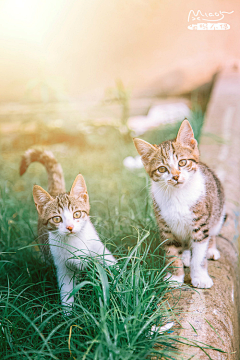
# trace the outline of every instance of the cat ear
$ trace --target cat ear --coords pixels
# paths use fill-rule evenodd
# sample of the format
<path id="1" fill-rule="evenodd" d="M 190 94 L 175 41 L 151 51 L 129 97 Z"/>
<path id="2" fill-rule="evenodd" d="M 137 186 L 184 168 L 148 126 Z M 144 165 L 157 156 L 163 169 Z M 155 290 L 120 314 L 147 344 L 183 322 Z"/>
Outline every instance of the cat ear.
<path id="1" fill-rule="evenodd" d="M 134 144 L 138 152 L 141 157 L 144 164 L 147 164 L 148 162 L 149 157 L 152 153 L 156 151 L 156 147 L 153 145 L 143 140 L 138 138 L 133 138 Z"/>
<path id="2" fill-rule="evenodd" d="M 77 198 L 81 197 L 85 202 L 88 202 L 88 196 L 86 184 L 84 179 L 82 175 L 80 174 L 79 173 L 75 179 L 70 192 L 70 196 L 76 197 Z"/>
<path id="3" fill-rule="evenodd" d="M 33 190 L 33 196 L 36 207 L 39 214 L 41 215 L 43 208 L 44 205 L 48 203 L 48 202 L 53 200 L 53 199 L 49 193 L 39 186 L 38 185 L 34 185 Z"/>
<path id="4" fill-rule="evenodd" d="M 188 120 L 186 118 L 182 123 L 178 132 L 176 140 L 178 142 L 182 145 L 191 147 L 193 150 L 197 145 L 197 141 L 195 140 L 193 131 L 191 126 Z"/>

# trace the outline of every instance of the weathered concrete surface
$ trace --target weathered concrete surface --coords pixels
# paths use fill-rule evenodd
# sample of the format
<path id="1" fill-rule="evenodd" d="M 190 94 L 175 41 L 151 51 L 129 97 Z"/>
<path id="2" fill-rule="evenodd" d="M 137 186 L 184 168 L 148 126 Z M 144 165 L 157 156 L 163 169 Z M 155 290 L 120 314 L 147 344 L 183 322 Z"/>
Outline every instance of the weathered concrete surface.
<path id="1" fill-rule="evenodd" d="M 214 282 L 213 288 L 204 290 L 198 289 L 183 289 L 181 298 L 176 307 L 182 312 L 179 316 L 182 327 L 180 335 L 194 341 L 198 341 L 223 350 L 224 352 L 205 349 L 206 353 L 199 348 L 189 347 L 185 345 L 179 348 L 184 351 L 183 359 L 203 359 L 223 360 L 236 360 L 240 359 L 239 346 L 239 279 L 238 254 L 240 197 L 240 73 L 235 69 L 226 71 L 220 74 L 217 79 L 210 100 L 206 116 L 201 146 L 201 158 L 218 174 L 224 185 L 226 197 L 226 210 L 228 214 L 228 218 L 221 232 L 223 238 L 218 236 L 218 247 L 221 253 L 221 258 L 217 261 L 209 261 L 209 273 Z M 176 301 L 179 295 L 179 290 L 174 290 L 173 295 Z M 190 284 L 189 274 L 184 281 Z"/>

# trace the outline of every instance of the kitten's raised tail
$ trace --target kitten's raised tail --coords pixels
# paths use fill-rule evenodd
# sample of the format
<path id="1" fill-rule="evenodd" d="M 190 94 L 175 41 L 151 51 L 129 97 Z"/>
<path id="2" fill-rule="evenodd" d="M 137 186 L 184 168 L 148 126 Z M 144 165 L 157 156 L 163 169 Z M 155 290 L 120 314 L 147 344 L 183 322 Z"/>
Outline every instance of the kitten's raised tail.
<path id="1" fill-rule="evenodd" d="M 22 158 L 20 169 L 20 175 L 22 176 L 26 171 L 29 166 L 32 162 L 38 162 L 42 163 L 45 167 L 47 171 L 48 177 L 48 191 L 50 195 L 54 196 L 66 192 L 65 188 L 65 184 L 62 167 L 57 161 L 51 151 L 44 151 L 32 149 L 28 149 L 25 153 Z"/>

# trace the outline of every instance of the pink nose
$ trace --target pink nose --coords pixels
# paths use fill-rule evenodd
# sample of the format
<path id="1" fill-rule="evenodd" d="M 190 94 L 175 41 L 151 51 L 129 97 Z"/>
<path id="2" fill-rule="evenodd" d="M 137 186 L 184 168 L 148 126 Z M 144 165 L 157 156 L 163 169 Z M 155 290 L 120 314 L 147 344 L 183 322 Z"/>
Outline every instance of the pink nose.
<path id="1" fill-rule="evenodd" d="M 71 232 L 73 230 L 73 226 L 68 226 L 65 228 Z"/>

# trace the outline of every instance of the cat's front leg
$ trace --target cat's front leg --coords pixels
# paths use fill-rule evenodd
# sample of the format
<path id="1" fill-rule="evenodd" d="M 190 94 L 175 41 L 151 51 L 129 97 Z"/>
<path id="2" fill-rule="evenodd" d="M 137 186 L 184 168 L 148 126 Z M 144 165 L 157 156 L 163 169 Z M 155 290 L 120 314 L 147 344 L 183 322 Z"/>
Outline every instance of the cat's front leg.
<path id="1" fill-rule="evenodd" d="M 179 284 L 183 284 L 185 275 L 184 272 L 183 263 L 180 255 L 182 250 L 181 245 L 181 244 L 174 242 L 170 242 L 169 244 L 165 245 L 166 256 L 167 262 L 169 265 L 168 269 L 169 271 L 166 276 L 165 279 L 167 279 L 172 282 L 175 282 L 175 285 Z"/>
<path id="2" fill-rule="evenodd" d="M 95 239 L 89 241 L 88 246 L 89 255 L 93 257 L 95 257 L 101 262 L 99 263 L 105 264 L 108 266 L 116 265 L 117 261 L 111 253 L 107 248 L 101 241 L 98 236 L 96 232 L 95 233 Z"/>
<path id="3" fill-rule="evenodd" d="M 211 288 L 213 284 L 213 282 L 211 278 L 208 274 L 207 267 L 207 253 L 209 240 L 209 236 L 205 239 L 200 241 L 194 240 L 193 241 L 191 247 L 191 253 L 192 255 L 190 265 L 190 271 L 191 281 L 193 286 L 199 288 Z"/>
<path id="4" fill-rule="evenodd" d="M 208 288 L 212 287 L 213 283 L 212 278 L 208 275 L 207 266 L 207 253 L 210 239 L 209 232 L 209 210 L 206 203 L 200 202 L 193 208 L 193 228 L 192 235 L 191 252 L 190 271 L 191 281 L 193 286 L 199 288 Z"/>
<path id="5" fill-rule="evenodd" d="M 57 275 L 60 292 L 61 302 L 63 306 L 67 306 L 70 310 L 74 302 L 74 296 L 72 295 L 70 296 L 73 290 L 73 279 L 74 273 L 70 270 L 64 265 L 57 266 Z M 65 313 L 69 313 L 68 309 Z"/>
<path id="6" fill-rule="evenodd" d="M 169 271 L 165 277 L 165 279 L 171 281 L 172 285 L 183 284 L 185 275 L 184 272 L 183 264 L 181 256 L 182 252 L 182 243 L 172 233 L 170 228 L 166 222 L 161 215 L 155 202 L 154 203 L 154 208 L 160 232 L 160 236 L 162 241 L 164 241 L 164 246 L 166 254 L 166 261 L 169 265 L 168 270 Z"/>
<path id="7" fill-rule="evenodd" d="M 117 262 L 117 261 L 108 249 L 102 244 L 102 246 L 103 250 L 101 256 L 102 254 L 102 258 L 101 262 L 107 264 L 105 265 L 111 266 L 115 265 Z"/>

